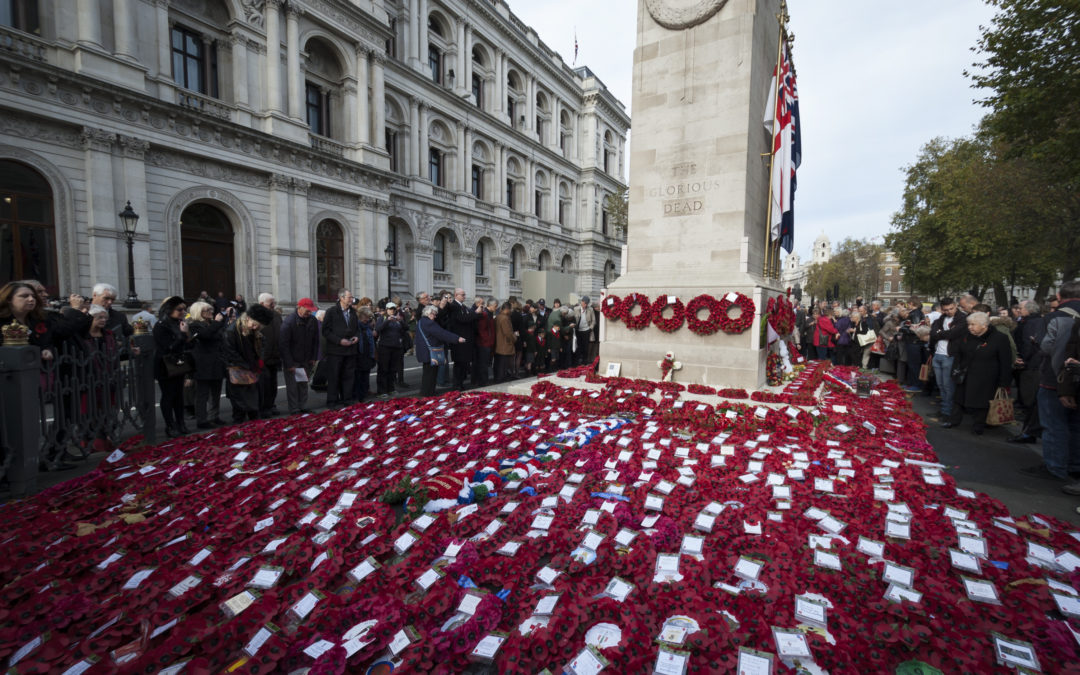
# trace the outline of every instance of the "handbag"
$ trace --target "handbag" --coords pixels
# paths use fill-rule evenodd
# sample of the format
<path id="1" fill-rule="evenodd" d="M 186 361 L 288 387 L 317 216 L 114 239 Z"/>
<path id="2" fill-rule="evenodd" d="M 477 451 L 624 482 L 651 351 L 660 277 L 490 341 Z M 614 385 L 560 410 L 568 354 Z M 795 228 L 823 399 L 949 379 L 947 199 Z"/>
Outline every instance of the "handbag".
<path id="1" fill-rule="evenodd" d="M 163 354 L 162 358 L 166 374 L 168 378 L 172 378 L 185 375 L 194 371 L 194 367 L 189 354 Z"/>
<path id="2" fill-rule="evenodd" d="M 444 347 L 433 348 L 418 324 L 418 331 L 423 338 L 428 348 L 431 365 L 436 366 L 442 366 L 447 364 L 447 361 Z"/>
<path id="3" fill-rule="evenodd" d="M 884 339 L 880 336 L 876 336 L 874 343 L 870 350 L 871 354 L 881 355 L 885 355 L 887 352 L 886 348 L 884 344 Z"/>
<path id="4" fill-rule="evenodd" d="M 860 347 L 864 347 L 877 341 L 877 334 L 873 329 L 869 329 L 866 333 L 857 335 L 857 340 Z"/>
<path id="5" fill-rule="evenodd" d="M 921 365 L 918 379 L 922 382 L 929 382 L 932 369 L 931 362 L 929 359 L 927 362 Z"/>
<path id="6" fill-rule="evenodd" d="M 998 426 L 1015 421 L 1013 402 L 1006 392 L 1004 388 L 998 388 L 995 395 L 994 399 L 990 400 L 987 416 L 987 425 L 992 426 Z"/>
<path id="7" fill-rule="evenodd" d="M 951 376 L 955 384 L 962 384 L 965 382 L 968 368 L 959 366 L 954 366 L 950 372 Z"/>
<path id="8" fill-rule="evenodd" d="M 248 368 L 234 367 L 230 366 L 228 369 L 229 380 L 230 384 L 240 386 L 255 385 L 258 381 L 258 374 Z"/>
<path id="9" fill-rule="evenodd" d="M 899 360 L 900 354 L 900 350 L 898 341 L 895 338 L 889 342 L 885 352 L 885 358 L 895 362 Z"/>

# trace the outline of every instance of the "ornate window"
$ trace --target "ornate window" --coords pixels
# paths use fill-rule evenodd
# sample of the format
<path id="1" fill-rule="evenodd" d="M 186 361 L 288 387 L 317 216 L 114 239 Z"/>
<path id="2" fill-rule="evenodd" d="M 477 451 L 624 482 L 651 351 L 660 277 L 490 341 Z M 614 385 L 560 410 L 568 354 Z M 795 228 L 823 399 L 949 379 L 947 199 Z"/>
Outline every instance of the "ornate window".
<path id="1" fill-rule="evenodd" d="M 171 32 L 171 43 L 173 79 L 176 84 L 187 89 L 216 98 L 219 97 L 217 75 L 217 55 L 216 44 L 212 41 L 207 41 L 199 33 L 180 25 L 175 25 Z"/>
<path id="2" fill-rule="evenodd" d="M 306 114 L 311 133 L 328 137 L 330 136 L 330 116 L 329 93 L 318 86 L 309 82 L 306 86 Z"/>
<path id="3" fill-rule="evenodd" d="M 471 168 L 471 192 L 474 197 L 478 199 L 483 199 L 483 169 L 478 165 L 474 164 Z"/>
<path id="4" fill-rule="evenodd" d="M 40 17 L 38 7 L 38 0 L 0 0 L 0 24 L 31 34 L 40 35 Z"/>
<path id="5" fill-rule="evenodd" d="M 57 266 L 52 191 L 46 179 L 29 167 L 14 161 L 0 160 L 0 243 L 0 277 L 6 280 L 28 278 L 39 279 L 52 296 L 59 295 L 59 280 Z"/>
<path id="6" fill-rule="evenodd" d="M 391 267 L 397 267 L 399 263 L 398 260 L 398 229 L 396 225 L 391 224 L 389 228 L 389 245 L 392 251 L 390 262 Z"/>
<path id="7" fill-rule="evenodd" d="M 429 148 L 429 178 L 432 184 L 442 187 L 444 187 L 444 178 L 442 169 L 443 163 L 443 153 L 437 148 Z"/>
<path id="8" fill-rule="evenodd" d="M 484 262 L 485 254 L 485 248 L 483 242 L 478 242 L 476 246 L 475 257 L 475 274 L 478 276 L 485 276 L 485 266 Z"/>
<path id="9" fill-rule="evenodd" d="M 472 82 L 471 84 L 475 105 L 479 108 L 483 109 L 483 78 L 479 75 L 474 73 L 472 76 Z"/>
<path id="10" fill-rule="evenodd" d="M 515 181 L 511 178 L 507 178 L 506 183 L 506 204 L 509 209 L 514 209 L 515 207 L 514 201 L 515 189 Z"/>
<path id="11" fill-rule="evenodd" d="M 398 136 L 397 132 L 390 128 L 385 128 L 385 148 L 389 156 L 390 171 L 399 172 L 398 157 Z"/>
<path id="12" fill-rule="evenodd" d="M 428 54 L 428 66 L 431 72 L 432 81 L 441 84 L 442 80 L 441 64 L 442 60 L 442 56 L 441 52 L 437 46 L 429 45 Z"/>
<path id="13" fill-rule="evenodd" d="M 341 227 L 335 222 L 331 220 L 324 220 L 318 226 L 316 232 L 316 281 L 318 300 L 336 302 L 338 290 L 345 287 L 344 270 L 344 237 Z"/>
<path id="14" fill-rule="evenodd" d="M 516 248 L 511 251 L 509 267 L 509 277 L 512 279 L 518 279 L 518 270 L 519 252 Z"/>
<path id="15" fill-rule="evenodd" d="M 883 292 L 888 293 L 892 292 L 892 285 L 891 281 L 885 281 L 884 283 Z"/>
<path id="16" fill-rule="evenodd" d="M 441 272 L 445 272 L 446 237 L 440 232 L 435 235 L 433 243 L 433 267 L 434 271 Z"/>

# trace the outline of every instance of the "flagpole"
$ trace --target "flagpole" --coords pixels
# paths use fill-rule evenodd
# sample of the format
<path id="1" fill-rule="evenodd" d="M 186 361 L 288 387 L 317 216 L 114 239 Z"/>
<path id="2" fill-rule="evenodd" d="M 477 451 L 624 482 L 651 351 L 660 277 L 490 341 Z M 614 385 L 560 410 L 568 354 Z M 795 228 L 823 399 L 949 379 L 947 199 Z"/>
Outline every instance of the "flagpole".
<path id="1" fill-rule="evenodd" d="M 763 268 L 763 276 L 770 279 L 772 272 L 772 250 L 771 223 L 773 203 L 773 167 L 775 160 L 775 140 L 779 121 L 776 115 L 776 111 L 779 104 L 782 84 L 781 59 L 785 35 L 784 25 L 786 13 L 786 0 L 781 0 L 780 11 L 776 16 L 778 21 L 778 42 L 775 72 L 773 111 L 773 123 L 769 145 L 770 154 L 769 171 L 769 192 L 765 233 L 765 244 Z"/>

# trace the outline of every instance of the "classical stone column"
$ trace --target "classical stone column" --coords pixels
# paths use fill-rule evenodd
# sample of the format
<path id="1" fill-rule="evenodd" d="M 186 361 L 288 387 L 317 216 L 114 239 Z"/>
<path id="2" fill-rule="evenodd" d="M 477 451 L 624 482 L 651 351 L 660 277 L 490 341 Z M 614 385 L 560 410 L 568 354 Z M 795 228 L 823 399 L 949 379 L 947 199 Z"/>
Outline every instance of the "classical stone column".
<path id="1" fill-rule="evenodd" d="M 535 130 L 536 108 L 536 78 L 530 75 L 527 76 L 525 113 L 526 117 L 525 124 L 521 126 L 523 130 Z"/>
<path id="2" fill-rule="evenodd" d="M 430 179 L 428 163 L 427 162 L 429 150 L 429 114 L 427 105 L 420 104 L 419 111 L 418 146 L 419 173 L 418 174 L 421 178 Z"/>
<path id="3" fill-rule="evenodd" d="M 345 122 L 344 127 L 344 142 L 348 144 L 357 144 L 359 136 L 358 130 L 360 126 L 357 112 L 358 104 L 358 88 L 355 80 L 350 77 L 346 77 L 343 82 L 341 89 L 343 97 L 344 116 Z"/>
<path id="4" fill-rule="evenodd" d="M 78 34 L 78 40 L 80 44 L 90 45 L 101 48 L 102 44 L 101 29 L 101 13 L 100 0 L 83 0 L 76 4 L 77 8 Z"/>
<path id="5" fill-rule="evenodd" d="M 468 126 L 461 126 L 462 141 L 460 146 L 461 170 L 459 174 L 460 179 L 459 190 L 471 193 L 471 167 L 472 163 L 471 154 L 472 143 L 471 130 Z"/>
<path id="6" fill-rule="evenodd" d="M 372 97 L 371 104 L 373 111 L 373 128 L 371 136 L 371 143 L 378 147 L 383 147 L 383 139 L 385 131 L 385 91 L 384 76 L 386 56 L 376 51 L 373 55 L 372 74 Z"/>
<path id="7" fill-rule="evenodd" d="M 87 180 L 86 188 L 85 225 L 90 247 L 90 276 L 94 279 L 108 279 L 116 276 L 118 281 L 121 269 L 126 275 L 126 265 L 121 267 L 121 234 L 117 214 L 121 207 L 118 196 L 115 192 L 113 159 L 112 154 L 117 138 L 116 134 L 99 128 L 83 127 L 81 135 L 84 169 Z"/>
<path id="8" fill-rule="evenodd" d="M 266 46 L 267 50 L 265 57 L 265 107 L 268 112 L 281 112 L 280 43 L 280 20 L 279 11 L 282 0 L 266 0 L 265 13 Z"/>
<path id="9" fill-rule="evenodd" d="M 403 53 L 407 59 L 408 63 L 414 67 L 418 58 L 418 35 L 415 28 L 417 21 L 417 8 L 418 0 L 403 0 L 403 7 L 407 25 L 402 27 L 402 34 L 404 38 Z"/>
<path id="10" fill-rule="evenodd" d="M 289 274 L 291 265 L 285 264 L 281 257 L 284 252 L 291 251 L 291 218 L 292 214 L 290 194 L 291 181 L 287 175 L 274 173 L 267 180 L 268 196 L 268 214 L 266 225 L 269 235 L 269 251 L 270 259 L 265 269 L 256 269 L 256 281 L 259 292 L 271 288 L 271 284 L 277 283 L 283 272 Z M 248 263 L 255 264 L 257 252 L 251 251 Z M 277 296 L 277 289 L 273 288 L 272 292 Z"/>
<path id="11" fill-rule="evenodd" d="M 506 97 L 504 89 L 506 78 L 506 74 L 503 59 L 503 53 L 499 50 L 495 50 L 493 67 L 495 80 L 492 89 L 492 94 L 495 99 L 494 104 L 490 110 L 497 115 L 505 115 Z"/>
<path id="12" fill-rule="evenodd" d="M 465 76 L 467 55 L 466 52 L 466 26 L 464 20 L 458 19 L 455 21 L 457 36 L 457 60 L 455 84 L 454 89 L 456 94 L 468 90 Z"/>
<path id="13" fill-rule="evenodd" d="M 427 72 L 428 54 L 429 45 L 428 40 L 428 0 L 418 0 L 419 6 L 418 21 L 417 25 L 419 58 L 419 69 L 423 72 Z"/>
<path id="14" fill-rule="evenodd" d="M 472 91 L 472 61 L 472 45 L 473 41 L 472 26 L 469 22 L 464 22 L 464 47 L 463 72 L 459 74 L 461 78 L 462 90 L 467 93 Z"/>
<path id="15" fill-rule="evenodd" d="M 414 97 L 410 97 L 409 101 L 410 109 L 410 138 L 409 151 L 410 159 L 408 169 L 408 175 L 416 176 L 420 176 L 420 126 L 419 101 Z"/>
<path id="16" fill-rule="evenodd" d="M 549 123 L 549 131 L 547 141 L 548 147 L 558 151 L 561 141 L 561 128 L 560 124 L 561 100 L 553 95 L 551 106 L 551 119 Z"/>
<path id="17" fill-rule="evenodd" d="M 492 201 L 499 204 L 506 205 L 506 186 L 507 174 L 505 146 L 499 142 L 495 142 L 495 160 L 496 168 L 495 172 L 496 184 Z"/>
<path id="18" fill-rule="evenodd" d="M 536 168 L 533 160 L 529 159 L 525 161 L 525 174 L 523 204 L 518 210 L 524 213 L 532 213 L 534 210 L 535 172 Z"/>
<path id="19" fill-rule="evenodd" d="M 155 22 L 157 34 L 158 55 L 157 74 L 160 79 L 171 80 L 171 39 L 168 12 L 169 0 L 154 0 L 155 16 Z"/>
<path id="20" fill-rule="evenodd" d="M 136 56 L 135 45 L 135 36 L 132 24 L 133 14 L 130 0 L 113 0 L 114 54 L 119 57 L 134 61 Z"/>
<path id="21" fill-rule="evenodd" d="M 249 101 L 247 38 L 238 30 L 232 33 L 230 37 L 231 51 L 233 63 L 233 88 L 234 102 L 238 105 L 247 106 Z"/>
<path id="22" fill-rule="evenodd" d="M 149 142 L 143 139 L 121 135 L 118 139 L 120 165 L 123 184 L 119 186 L 116 202 L 130 201 L 137 211 L 150 212 L 145 165 L 145 156 L 150 146 Z M 141 226 L 137 226 L 133 248 L 134 274 L 137 293 L 148 300 L 152 294 L 151 282 L 156 272 L 151 268 L 149 227 L 150 218 L 140 219 Z M 116 279 L 122 295 L 126 296 L 130 290 L 126 288 L 128 279 L 126 253 L 126 242 L 122 242 L 119 258 L 120 265 Z"/>
<path id="23" fill-rule="evenodd" d="M 303 74 L 300 67 L 299 18 L 302 10 L 294 3 L 290 2 L 287 6 L 286 11 L 287 23 L 286 27 L 287 55 L 288 112 L 290 117 L 297 120 L 303 119 L 304 104 L 303 85 Z"/>
<path id="24" fill-rule="evenodd" d="M 356 114 L 355 121 L 357 133 L 356 138 L 350 137 L 350 140 L 364 146 L 371 142 L 371 128 L 370 109 L 371 101 L 369 93 L 369 51 L 365 46 L 358 44 L 356 50 L 357 61 L 355 110 Z"/>

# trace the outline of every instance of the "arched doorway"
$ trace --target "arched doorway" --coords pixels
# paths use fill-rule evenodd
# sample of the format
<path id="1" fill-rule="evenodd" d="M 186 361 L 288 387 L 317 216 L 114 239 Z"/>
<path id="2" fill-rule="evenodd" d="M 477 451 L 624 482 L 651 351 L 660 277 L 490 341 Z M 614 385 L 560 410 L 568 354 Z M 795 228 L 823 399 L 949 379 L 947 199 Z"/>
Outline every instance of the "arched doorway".
<path id="1" fill-rule="evenodd" d="M 37 279 L 45 286 L 50 296 L 60 296 L 59 279 L 56 261 L 56 240 L 54 224 L 52 190 L 44 177 L 27 165 L 9 160 L 0 160 L 0 278 L 7 280 L 16 279 Z"/>
<path id="2" fill-rule="evenodd" d="M 234 250 L 234 234 L 232 226 L 226 215 L 219 209 L 209 204 L 199 203 L 186 207 L 181 216 L 181 253 L 184 297 L 190 300 L 198 297 L 203 290 L 207 291 L 214 298 L 218 291 L 223 291 L 228 299 L 236 296 Z"/>
<path id="3" fill-rule="evenodd" d="M 345 251 L 343 231 L 338 223 L 330 219 L 321 221 L 316 231 L 316 284 L 318 300 L 324 302 L 336 302 L 338 298 L 338 291 L 346 287 L 345 276 Z"/>

